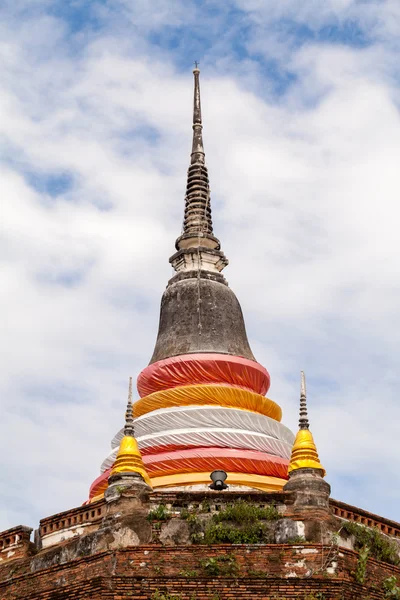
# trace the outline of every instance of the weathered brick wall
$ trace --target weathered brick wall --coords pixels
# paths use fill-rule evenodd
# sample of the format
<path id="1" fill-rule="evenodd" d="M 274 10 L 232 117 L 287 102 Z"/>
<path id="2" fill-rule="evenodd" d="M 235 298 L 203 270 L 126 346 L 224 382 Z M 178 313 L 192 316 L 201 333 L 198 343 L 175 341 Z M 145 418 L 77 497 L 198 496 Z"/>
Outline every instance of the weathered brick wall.
<path id="1" fill-rule="evenodd" d="M 34 550 L 33 545 L 30 541 L 30 536 L 33 529 L 23 526 L 18 526 L 0 533 L 0 562 L 18 559 L 31 554 Z"/>
<path id="2" fill-rule="evenodd" d="M 356 584 L 352 574 L 355 570 L 358 556 L 355 552 L 318 545 L 291 546 L 291 545 L 266 545 L 166 547 L 152 545 L 101 553 L 31 572 L 32 564 L 28 559 L 18 560 L 1 566 L 0 600 L 56 600 L 73 599 L 150 600 L 156 591 L 180 595 L 181 600 L 223 600 L 233 598 L 240 600 L 260 599 L 267 600 L 299 598 L 303 600 L 312 594 L 321 600 L 366 599 L 376 600 L 384 598 L 382 581 L 394 573 L 400 580 L 400 569 L 372 560 L 368 560 L 366 587 Z M 208 573 L 205 561 L 214 560 L 220 571 L 218 575 Z M 230 573 L 223 573 L 226 568 Z"/>
<path id="3" fill-rule="evenodd" d="M 191 493 L 152 494 L 149 502 L 127 492 L 116 502 L 107 504 L 103 501 L 42 519 L 35 549 L 29 541 L 30 529 L 21 527 L 0 534 L 4 559 L 0 563 L 0 600 L 133 600 L 154 600 L 155 593 L 175 595 L 179 600 L 290 600 L 295 598 L 302 600 L 379 600 L 384 598 L 383 581 L 394 574 L 400 583 L 400 569 L 372 559 L 368 561 L 365 586 L 357 584 L 354 577 L 359 557 L 357 553 L 334 545 L 332 533 L 338 531 L 342 518 L 368 525 L 374 515 L 350 513 L 351 508 L 342 503 L 330 510 L 297 514 L 288 494 L 244 494 L 243 500 L 262 509 L 272 503 L 282 517 L 264 522 L 265 537 L 262 544 L 192 544 L 192 526 L 196 525 L 196 534 L 231 502 L 241 497 L 233 494 Z M 382 521 L 381 531 L 394 537 L 396 533 L 393 522 Z M 337 538 L 342 545 L 352 547 L 352 540 L 347 536 Z M 167 515 L 160 515 L 160 504 Z M 241 528 L 240 520 L 232 525 Z"/>

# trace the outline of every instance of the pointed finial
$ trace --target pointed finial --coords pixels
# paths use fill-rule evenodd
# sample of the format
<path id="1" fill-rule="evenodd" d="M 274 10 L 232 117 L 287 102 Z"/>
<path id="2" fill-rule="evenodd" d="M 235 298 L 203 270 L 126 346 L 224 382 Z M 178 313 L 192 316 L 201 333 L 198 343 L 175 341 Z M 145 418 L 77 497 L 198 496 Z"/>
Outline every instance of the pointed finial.
<path id="1" fill-rule="evenodd" d="M 306 386 L 305 375 L 303 371 L 301 371 L 301 377 L 300 400 L 300 416 L 299 423 L 300 429 L 309 429 L 309 424 L 307 411 L 306 396 Z"/>
<path id="2" fill-rule="evenodd" d="M 191 165 L 200 163 L 200 164 L 204 165 L 205 161 L 204 145 L 202 135 L 202 118 L 201 111 L 200 88 L 199 77 L 200 71 L 198 68 L 198 63 L 196 60 L 195 65 L 195 69 L 193 70 L 194 78 L 194 93 L 193 116 L 193 138 L 191 158 Z"/>
<path id="3" fill-rule="evenodd" d="M 127 407 L 125 415 L 125 420 L 124 435 L 134 436 L 134 421 L 133 417 L 132 394 L 132 377 L 130 377 L 129 380 L 128 396 L 128 400 Z"/>

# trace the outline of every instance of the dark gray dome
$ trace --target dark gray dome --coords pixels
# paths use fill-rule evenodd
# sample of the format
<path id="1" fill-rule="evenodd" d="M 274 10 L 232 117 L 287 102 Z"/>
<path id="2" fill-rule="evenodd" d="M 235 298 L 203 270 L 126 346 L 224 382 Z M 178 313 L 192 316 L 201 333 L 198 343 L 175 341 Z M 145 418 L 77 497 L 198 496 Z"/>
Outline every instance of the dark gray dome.
<path id="1" fill-rule="evenodd" d="M 251 360 L 255 360 L 248 342 L 242 311 L 239 303 L 233 291 L 225 284 L 211 279 L 195 278 L 188 278 L 170 284 L 164 292 L 161 303 L 159 330 L 155 348 L 150 364 L 166 358 L 183 354 L 202 353 L 221 353 L 244 357 Z"/>

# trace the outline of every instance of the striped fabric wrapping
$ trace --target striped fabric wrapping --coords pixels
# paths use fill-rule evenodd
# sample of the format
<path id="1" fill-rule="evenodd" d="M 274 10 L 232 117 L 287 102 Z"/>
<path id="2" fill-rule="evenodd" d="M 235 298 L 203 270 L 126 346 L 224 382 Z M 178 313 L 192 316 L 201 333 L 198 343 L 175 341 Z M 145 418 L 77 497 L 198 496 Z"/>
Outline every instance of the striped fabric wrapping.
<path id="1" fill-rule="evenodd" d="M 138 389 L 140 397 L 133 405 L 135 434 L 145 467 L 154 487 L 197 485 L 207 482 L 210 472 L 215 469 L 222 469 L 230 473 L 236 484 L 261 489 L 280 489 L 288 477 L 288 464 L 294 440 L 294 434 L 280 422 L 282 414 L 280 406 L 265 396 L 270 384 L 269 374 L 263 367 L 254 361 L 235 356 L 212 354 L 176 356 L 150 365 L 143 370 L 138 378 Z M 114 462 L 123 434 L 122 428 L 112 439 L 112 449 L 101 466 L 102 473 L 91 486 L 90 500 L 99 497 L 107 486 L 107 479 Z"/>

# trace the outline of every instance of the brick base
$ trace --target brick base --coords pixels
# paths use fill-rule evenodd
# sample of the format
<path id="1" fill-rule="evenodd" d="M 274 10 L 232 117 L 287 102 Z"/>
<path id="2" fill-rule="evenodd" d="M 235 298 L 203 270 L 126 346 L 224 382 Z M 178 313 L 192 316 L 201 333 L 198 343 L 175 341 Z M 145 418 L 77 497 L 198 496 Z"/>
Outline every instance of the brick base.
<path id="1" fill-rule="evenodd" d="M 353 573 L 357 563 L 358 553 L 340 548 L 309 544 L 300 546 L 275 545 L 262 545 L 166 547 L 152 545 L 101 553 L 42 568 L 31 559 L 23 559 L 0 567 L 0 600 L 151 600 L 155 592 L 175 594 L 182 600 L 290 600 L 296 598 L 302 600 L 358 600 L 363 599 L 378 600 L 384 598 L 382 581 L 393 574 L 400 579 L 400 569 L 374 560 L 368 560 L 366 586 L 361 586 L 354 581 Z M 234 567 L 235 573 L 227 575 L 211 575 L 204 564 L 211 559 L 215 561 L 221 570 Z"/>

